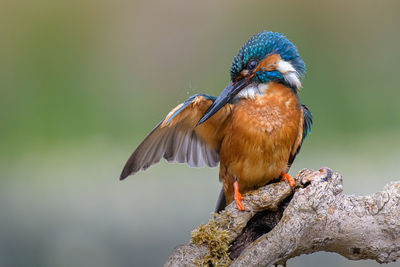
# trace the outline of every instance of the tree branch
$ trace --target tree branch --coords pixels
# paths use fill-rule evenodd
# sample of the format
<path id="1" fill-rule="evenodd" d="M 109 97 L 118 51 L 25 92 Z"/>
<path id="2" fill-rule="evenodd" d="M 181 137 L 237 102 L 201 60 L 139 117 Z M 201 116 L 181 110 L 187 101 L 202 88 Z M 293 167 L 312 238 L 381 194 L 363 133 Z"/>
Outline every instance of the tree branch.
<path id="1" fill-rule="evenodd" d="M 238 211 L 233 202 L 221 214 L 214 214 L 207 225 L 202 225 L 192 232 L 192 240 L 190 244 L 178 247 L 164 266 L 190 266 L 211 264 L 216 265 L 247 266 L 270 266 L 276 264 L 285 264 L 288 259 L 304 254 L 308 254 L 319 251 L 326 251 L 338 253 L 351 260 L 372 259 L 380 263 L 385 263 L 396 261 L 400 256 L 400 182 L 393 182 L 385 186 L 382 191 L 369 196 L 342 195 L 342 179 L 340 174 L 334 173 L 329 168 L 323 168 L 318 171 L 314 171 L 307 169 L 300 171 L 296 177 L 296 187 L 295 194 L 286 182 L 274 183 L 265 186 L 246 195 L 243 203 L 246 208 L 245 212 Z"/>

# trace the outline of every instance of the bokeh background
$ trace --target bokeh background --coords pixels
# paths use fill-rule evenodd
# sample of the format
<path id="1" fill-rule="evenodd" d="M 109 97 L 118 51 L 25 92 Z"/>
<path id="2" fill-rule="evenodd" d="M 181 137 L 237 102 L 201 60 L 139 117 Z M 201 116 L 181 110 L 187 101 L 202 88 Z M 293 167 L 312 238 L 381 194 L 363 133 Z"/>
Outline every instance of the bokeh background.
<path id="1" fill-rule="evenodd" d="M 292 175 L 304 167 L 317 169 L 325 165 L 344 174 L 344 191 L 349 194 L 366 194 L 380 190 L 389 181 L 399 179 L 400 89 L 399 81 L 400 43 L 400 2 L 364 0 L 344 1 L 233 1 L 225 0 L 117 1 L 1 0 L 0 8 L 0 266 L 160 266 L 178 245 L 189 242 L 191 229 L 208 220 L 220 189 L 217 169 L 192 169 L 184 165 L 169 165 L 163 162 L 120 183 L 117 179 L 123 165 L 132 151 L 159 120 L 173 107 L 196 92 L 218 95 L 229 81 L 229 68 L 233 57 L 244 42 L 252 35 L 264 29 L 283 32 L 296 44 L 307 66 L 307 73 L 300 96 L 314 114 L 314 126 L 291 170 Z M 373 261 L 349 261 L 336 254 L 318 253 L 289 260 L 289 266 L 379 266 Z"/>

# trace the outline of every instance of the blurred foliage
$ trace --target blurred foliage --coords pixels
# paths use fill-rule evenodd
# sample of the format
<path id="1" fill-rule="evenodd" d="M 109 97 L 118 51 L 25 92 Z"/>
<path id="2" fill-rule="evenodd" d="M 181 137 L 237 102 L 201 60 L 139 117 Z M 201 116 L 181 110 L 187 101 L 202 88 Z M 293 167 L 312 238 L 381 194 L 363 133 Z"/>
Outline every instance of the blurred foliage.
<path id="1" fill-rule="evenodd" d="M 1 8 L 3 40 L 1 44 L 1 114 L 2 128 L 0 139 L 3 153 L 33 149 L 82 140 L 94 135 L 122 143 L 136 136 L 142 136 L 176 104 L 195 92 L 203 92 L 218 95 L 229 79 L 228 70 L 233 57 L 243 43 L 253 34 L 263 29 L 284 32 L 297 46 L 307 65 L 307 73 L 301 98 L 311 109 L 315 117 L 314 142 L 323 142 L 326 137 L 371 134 L 390 131 L 398 132 L 400 123 L 398 99 L 400 95 L 396 77 L 400 41 L 398 12 L 400 5 L 397 1 L 341 1 L 329 2 L 307 1 L 252 1 L 247 3 L 223 1 L 190 3 L 183 1 L 102 1 L 6 1 Z"/>

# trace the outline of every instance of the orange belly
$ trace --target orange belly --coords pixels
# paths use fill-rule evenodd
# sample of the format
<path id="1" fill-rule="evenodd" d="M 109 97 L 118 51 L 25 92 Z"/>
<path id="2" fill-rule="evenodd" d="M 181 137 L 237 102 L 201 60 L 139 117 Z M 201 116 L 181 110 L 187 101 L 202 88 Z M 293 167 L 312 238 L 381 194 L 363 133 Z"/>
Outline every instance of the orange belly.
<path id="1" fill-rule="evenodd" d="M 227 203 L 231 202 L 233 198 L 233 189 L 232 184 L 236 178 L 239 183 L 239 188 L 242 193 L 261 186 L 274 179 L 279 178 L 280 173 L 287 171 L 289 158 L 293 150 L 293 147 L 298 137 L 300 129 L 300 120 L 301 112 L 296 95 L 288 88 L 279 84 L 271 84 L 265 95 L 256 97 L 255 99 L 245 99 L 238 102 L 233 109 L 230 122 L 221 145 L 220 156 L 220 179 L 223 183 Z"/>

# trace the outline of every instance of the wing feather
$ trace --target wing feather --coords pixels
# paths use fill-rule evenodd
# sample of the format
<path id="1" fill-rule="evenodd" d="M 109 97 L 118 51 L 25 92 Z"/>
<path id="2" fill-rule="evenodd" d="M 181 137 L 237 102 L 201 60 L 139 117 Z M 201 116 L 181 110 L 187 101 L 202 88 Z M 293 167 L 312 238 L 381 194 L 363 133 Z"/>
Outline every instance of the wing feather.
<path id="1" fill-rule="evenodd" d="M 308 108 L 305 105 L 301 104 L 300 106 L 302 113 L 302 117 L 300 121 L 299 131 L 299 135 L 296 141 L 292 150 L 292 153 L 289 159 L 288 166 L 290 167 L 294 160 L 296 156 L 299 152 L 301 148 L 302 144 L 304 140 L 311 131 L 312 121 L 312 115 Z"/>
<path id="2" fill-rule="evenodd" d="M 192 96 L 188 100 L 174 108 L 152 131 L 142 142 L 132 154 L 126 163 L 120 177 L 121 180 L 139 171 L 144 170 L 154 164 L 158 163 L 163 156 L 169 162 L 187 163 L 190 167 L 202 167 L 206 165 L 212 167 L 218 166 L 219 160 L 219 147 L 221 142 L 219 133 L 221 125 L 230 113 L 230 108 L 228 104 L 202 125 L 195 127 L 198 121 L 215 99 L 215 97 L 202 94 Z"/>

